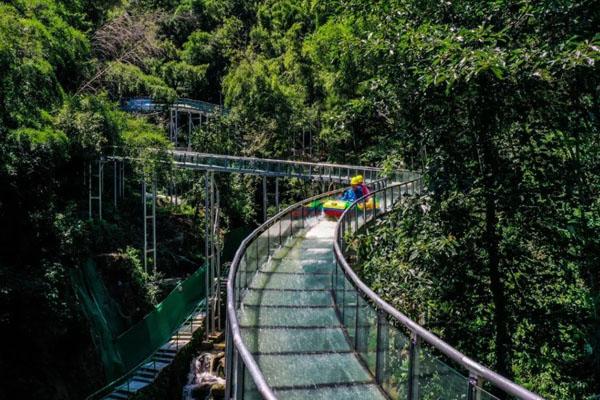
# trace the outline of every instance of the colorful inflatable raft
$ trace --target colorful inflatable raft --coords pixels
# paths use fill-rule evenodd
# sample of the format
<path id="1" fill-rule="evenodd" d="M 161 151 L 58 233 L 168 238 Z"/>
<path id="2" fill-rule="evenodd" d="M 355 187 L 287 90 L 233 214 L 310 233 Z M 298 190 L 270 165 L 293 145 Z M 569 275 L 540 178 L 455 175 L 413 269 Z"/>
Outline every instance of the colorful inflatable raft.
<path id="1" fill-rule="evenodd" d="M 336 218 L 339 218 L 343 213 L 352 203 L 348 201 L 337 199 L 331 199 L 324 202 L 322 206 L 324 211 L 325 215 Z M 366 207 L 367 210 L 372 210 L 376 205 L 373 198 L 369 198 L 366 202 L 362 202 L 358 204 L 358 208 L 361 210 Z"/>
<path id="2" fill-rule="evenodd" d="M 339 218 L 347 207 L 349 207 L 351 203 L 347 201 L 343 200 L 335 199 L 324 201 L 323 206 L 323 210 L 326 215 L 332 217 Z"/>

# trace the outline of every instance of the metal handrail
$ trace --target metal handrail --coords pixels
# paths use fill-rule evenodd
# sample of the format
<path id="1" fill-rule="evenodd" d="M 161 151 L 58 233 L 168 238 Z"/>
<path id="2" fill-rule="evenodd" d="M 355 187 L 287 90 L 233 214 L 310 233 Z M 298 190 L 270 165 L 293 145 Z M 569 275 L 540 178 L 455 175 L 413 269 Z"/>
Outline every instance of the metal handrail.
<path id="1" fill-rule="evenodd" d="M 412 181 L 394 184 L 374 191 L 358 199 L 344 211 L 336 226 L 334 240 L 334 251 L 337 263 L 341 266 L 345 275 L 360 294 L 378 308 L 407 328 L 412 334 L 426 342 L 443 354 L 467 370 L 475 378 L 482 378 L 508 394 L 524 400 L 543 400 L 543 398 L 473 360 L 415 322 L 381 298 L 362 281 L 350 266 L 344 255 L 342 248 L 343 235 L 345 232 L 346 220 L 351 213 L 355 211 L 359 204 L 363 203 L 372 198 L 377 194 L 390 189 L 406 187 L 410 185 L 421 184 L 421 178 Z M 376 216 L 382 216 L 395 208 L 392 201 L 389 211 L 384 203 L 384 210 Z M 368 222 L 365 217 L 363 225 Z M 375 212 L 371 220 L 376 218 Z"/>
<path id="2" fill-rule="evenodd" d="M 355 171 L 366 171 L 381 172 L 383 169 L 376 167 L 359 167 L 351 165 L 319 162 L 312 162 L 289 160 L 284 160 L 264 158 L 239 156 L 223 155 L 208 153 L 202 153 L 176 149 L 171 151 L 175 155 L 191 156 L 203 158 L 219 159 L 223 159 L 235 161 L 247 161 L 271 163 L 290 165 L 302 165 L 310 167 L 326 167 L 348 169 Z M 407 170 L 396 170 L 393 172 L 414 172 Z"/>

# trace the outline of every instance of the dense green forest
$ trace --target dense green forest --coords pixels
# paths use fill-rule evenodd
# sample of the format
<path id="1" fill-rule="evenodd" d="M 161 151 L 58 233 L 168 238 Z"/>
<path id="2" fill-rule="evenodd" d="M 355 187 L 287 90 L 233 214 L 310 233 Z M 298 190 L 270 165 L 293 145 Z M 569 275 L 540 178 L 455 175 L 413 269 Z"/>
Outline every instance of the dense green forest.
<path id="1" fill-rule="evenodd" d="M 106 382 L 86 318 L 70 283 L 70 273 L 90 257 L 98 258 L 103 278 L 133 325 L 161 298 L 161 277 L 185 277 L 203 260 L 198 194 L 202 186 L 191 176 L 178 176 L 189 198 L 187 206 L 160 208 L 162 236 L 179 238 L 164 245 L 159 275 L 145 272 L 140 265 L 137 199 L 132 194 L 119 210 L 108 208 L 106 221 L 88 220 L 84 165 L 115 147 L 145 162 L 134 165 L 132 173 L 141 178 L 155 162 L 168 160 L 165 119 L 135 117 L 119 110 L 119 99 L 146 95 L 167 102 L 183 96 L 225 105 L 230 111 L 209 126 L 194 131 L 193 148 L 207 152 L 367 164 L 424 171 L 428 193 L 366 231 L 354 242 L 363 278 L 387 300 L 477 360 L 550 399 L 586 398 L 600 392 L 600 2 L 595 0 L 502 1 L 356 0 L 17 0 L 0 2 L 0 328 L 9 342 L 0 351 L 0 398 L 80 399 Z M 220 176 L 219 185 L 228 189 L 226 227 L 253 225 L 258 221 L 256 179 Z M 169 167 L 161 167 L 162 178 L 175 174 Z M 132 178 L 128 191 L 137 194 Z"/>

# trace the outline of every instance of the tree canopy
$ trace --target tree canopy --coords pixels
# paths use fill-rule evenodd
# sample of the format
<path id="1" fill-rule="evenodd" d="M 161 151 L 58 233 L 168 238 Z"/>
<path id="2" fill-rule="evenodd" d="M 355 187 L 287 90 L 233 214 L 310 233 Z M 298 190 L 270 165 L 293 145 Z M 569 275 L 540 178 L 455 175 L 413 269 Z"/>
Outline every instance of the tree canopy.
<path id="1" fill-rule="evenodd" d="M 164 118 L 138 118 L 118 110 L 120 99 L 145 95 L 167 103 L 182 96 L 225 105 L 230 110 L 213 124 L 193 131 L 192 148 L 209 152 L 378 165 L 419 170 L 425 175 L 427 192 L 363 232 L 352 242 L 362 262 L 359 268 L 363 278 L 385 298 L 470 355 L 549 399 L 584 398 L 600 393 L 600 269 L 600 73 L 600 3 L 596 0 L 517 2 L 498 0 L 431 1 L 427 0 L 191 0 L 93 1 L 17 0 L 0 3 L 0 249 L 0 325 L 15 338 L 36 336 L 29 350 L 2 349 L 0 365 L 13 386 L 30 382 L 37 397 L 80 398 L 102 383 L 99 360 L 88 361 L 84 355 L 94 352 L 87 326 L 69 282 L 69 271 L 91 256 L 118 254 L 136 293 L 146 293 L 135 307 L 146 311 L 154 299 L 147 275 L 141 278 L 132 231 L 136 215 L 115 211 L 111 222 L 89 221 L 85 214 L 84 165 L 115 146 L 145 162 L 132 165 L 138 177 L 157 167 L 171 176 Z M 256 217 L 256 180 L 234 177 L 218 181 L 232 193 L 225 206 L 232 224 L 251 224 Z M 199 243 L 200 188 L 192 176 L 176 177 L 191 195 L 181 208 L 165 208 L 165 218 L 189 219 L 189 234 Z M 27 359 L 42 358 L 47 366 L 68 350 L 71 356 L 60 362 L 61 378 L 49 370 L 29 379 Z M 168 248 L 170 260 L 182 260 L 172 253 L 186 252 L 186 259 L 200 262 L 199 249 L 174 247 Z"/>

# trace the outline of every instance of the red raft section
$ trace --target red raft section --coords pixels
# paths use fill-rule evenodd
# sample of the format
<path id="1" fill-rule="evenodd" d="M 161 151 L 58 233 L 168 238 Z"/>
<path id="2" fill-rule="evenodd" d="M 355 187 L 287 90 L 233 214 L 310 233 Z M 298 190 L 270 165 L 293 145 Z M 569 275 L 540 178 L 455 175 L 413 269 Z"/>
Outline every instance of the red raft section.
<path id="1" fill-rule="evenodd" d="M 351 203 L 347 201 L 342 200 L 332 199 L 333 200 L 328 200 L 324 202 L 322 206 L 324 214 L 330 217 L 338 218 L 342 215 L 345 210 Z"/>
<path id="2" fill-rule="evenodd" d="M 324 212 L 327 216 L 335 218 L 339 218 L 343 213 L 352 203 L 348 201 L 336 199 L 331 199 L 324 202 L 322 206 Z M 373 198 L 369 198 L 369 199 L 362 203 L 358 203 L 358 209 L 361 210 L 365 209 L 370 210 L 378 206 L 376 202 L 375 202 Z"/>

